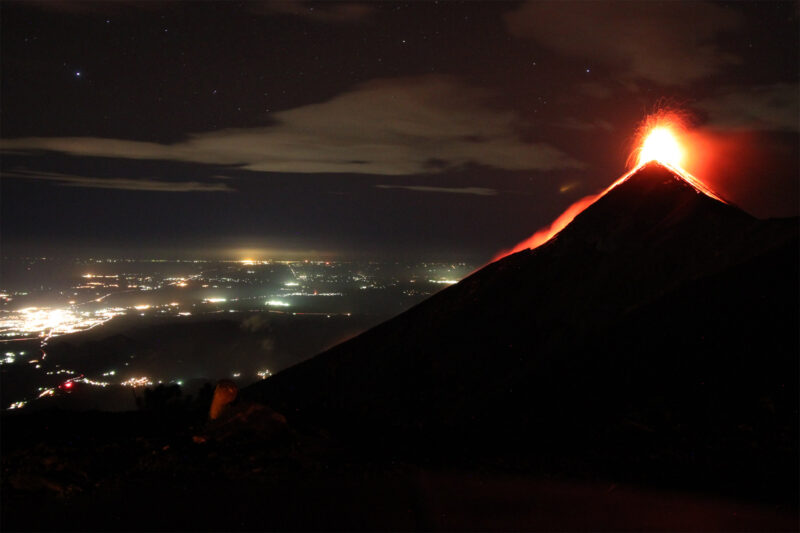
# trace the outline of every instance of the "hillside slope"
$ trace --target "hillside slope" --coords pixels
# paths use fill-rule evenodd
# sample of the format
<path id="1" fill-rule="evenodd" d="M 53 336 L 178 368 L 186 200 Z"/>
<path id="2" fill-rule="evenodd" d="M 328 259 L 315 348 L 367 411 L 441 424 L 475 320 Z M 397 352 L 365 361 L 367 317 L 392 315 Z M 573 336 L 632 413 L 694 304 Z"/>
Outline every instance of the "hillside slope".
<path id="1" fill-rule="evenodd" d="M 250 388 L 246 394 L 275 406 L 297 423 L 321 426 L 367 446 L 385 446 L 420 457 L 526 456 L 544 468 L 560 468 L 637 472 L 639 462 L 647 476 L 717 476 L 715 484 L 734 463 L 738 479 L 765 485 L 774 473 L 784 488 L 796 481 L 797 448 L 798 260 L 797 220 L 760 221 L 731 206 L 704 195 L 666 168 L 652 162 L 605 195 L 544 246 L 501 259 L 403 314 L 351 340 Z"/>

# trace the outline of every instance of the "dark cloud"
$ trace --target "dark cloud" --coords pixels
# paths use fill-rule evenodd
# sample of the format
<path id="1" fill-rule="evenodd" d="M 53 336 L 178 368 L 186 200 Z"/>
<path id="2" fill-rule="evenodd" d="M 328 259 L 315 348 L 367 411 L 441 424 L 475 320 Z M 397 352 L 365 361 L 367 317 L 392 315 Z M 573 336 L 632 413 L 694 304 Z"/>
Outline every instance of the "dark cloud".
<path id="1" fill-rule="evenodd" d="M 368 19 L 376 10 L 374 6 L 365 3 L 353 2 L 311 2 L 300 0 L 267 0 L 263 1 L 248 1 L 243 4 L 244 10 L 249 13 L 264 16 L 287 15 L 325 23 L 356 23 Z M 27 0 L 23 2 L 14 2 L 41 10 L 70 15 L 117 16 L 135 12 L 145 12 L 168 11 L 176 7 L 183 8 L 180 2 L 153 0 L 144 1 L 138 0 L 116 0 L 110 1 L 88 0 Z M 241 6 L 230 3 L 232 10 L 240 10 Z M 191 3 L 183 3 L 187 8 L 192 9 Z"/>
<path id="2" fill-rule="evenodd" d="M 592 82 L 587 82 L 581 83 L 576 86 L 577 91 L 582 94 L 597 99 L 605 99 L 614 94 L 614 89 L 610 84 L 594 81 Z"/>
<path id="3" fill-rule="evenodd" d="M 792 83 L 780 83 L 741 89 L 734 89 L 700 102 L 695 106 L 708 114 L 709 122 L 708 127 L 721 130 L 751 130 L 800 132 L 800 85 Z"/>
<path id="4" fill-rule="evenodd" d="M 572 117 L 568 117 L 556 123 L 557 126 L 562 128 L 581 131 L 599 131 L 612 132 L 615 128 L 611 123 L 602 119 L 580 119 Z"/>
<path id="5" fill-rule="evenodd" d="M 273 113 L 274 125 L 268 127 L 229 129 L 194 134 L 184 141 L 168 144 L 88 137 L 2 139 L 0 147 L 4 152 L 44 150 L 74 155 L 112 158 L 166 160 L 235 166 L 254 171 L 294 173 L 338 173 L 388 175 L 408 175 L 447 171 L 474 164 L 505 170 L 550 170 L 582 167 L 581 163 L 547 143 L 523 141 L 519 132 L 525 124 L 516 113 L 489 106 L 490 91 L 467 86 L 448 76 L 431 75 L 422 77 L 374 80 L 324 102 Z"/>
<path id="6" fill-rule="evenodd" d="M 79 176 L 50 172 L 40 172 L 25 170 L 17 170 L 3 173 L 2 178 L 10 178 L 51 181 L 63 186 L 106 189 L 156 192 L 236 192 L 234 189 L 223 183 L 208 183 L 193 181 L 167 181 L 148 178 L 137 179 L 125 178 L 112 178 Z"/>
<path id="7" fill-rule="evenodd" d="M 284 1 L 269 1 L 249 2 L 245 4 L 249 11 L 258 14 L 281 14 L 297 16 L 322 22 L 345 23 L 359 22 L 370 16 L 376 10 L 373 6 L 362 3 L 338 2 L 328 2 Z"/>
<path id="8" fill-rule="evenodd" d="M 489 188 L 479 187 L 444 187 L 430 186 L 408 185 L 391 185 L 382 184 L 374 186 L 377 188 L 386 189 L 401 189 L 419 192 L 448 193 L 449 194 L 465 194 L 483 196 L 493 196 L 497 194 L 497 190 Z"/>
<path id="9" fill-rule="evenodd" d="M 130 0 L 101 1 L 93 0 L 28 0 L 19 4 L 54 12 L 78 15 L 107 15 L 111 14 L 118 15 L 132 10 L 141 11 L 154 11 L 163 9 L 169 6 L 171 2 L 153 0 L 145 2 Z"/>
<path id="10" fill-rule="evenodd" d="M 685 85 L 712 75 L 726 67 L 738 62 L 738 58 L 717 46 L 714 41 L 718 34 L 737 29 L 743 22 L 743 18 L 734 11 L 715 4 L 700 2 L 528 2 L 504 16 L 510 34 L 520 38 L 533 40 L 555 51 L 589 63 L 595 62 L 618 71 L 619 76 L 651 81 L 665 85 Z"/>

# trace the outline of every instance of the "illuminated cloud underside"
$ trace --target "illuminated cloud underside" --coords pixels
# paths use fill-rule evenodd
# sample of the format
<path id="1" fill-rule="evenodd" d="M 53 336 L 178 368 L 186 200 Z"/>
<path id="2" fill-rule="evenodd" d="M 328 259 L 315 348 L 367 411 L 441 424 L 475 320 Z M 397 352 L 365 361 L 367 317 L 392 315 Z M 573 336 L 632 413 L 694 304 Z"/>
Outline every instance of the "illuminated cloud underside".
<path id="1" fill-rule="evenodd" d="M 208 183 L 192 181 L 168 181 L 145 178 L 141 179 L 88 177 L 48 172 L 39 172 L 19 170 L 10 172 L 3 172 L 2 177 L 7 178 L 30 179 L 52 181 L 64 186 L 75 187 L 158 192 L 236 192 L 233 188 L 224 183 Z"/>
<path id="2" fill-rule="evenodd" d="M 89 137 L 42 138 L 36 137 L 0 140 L 0 149 L 5 152 L 45 150 L 78 156 L 162 160 L 236 166 L 251 171 L 298 173 L 339 173 L 385 175 L 406 175 L 439 173 L 473 164 L 508 170 L 550 170 L 583 167 L 581 163 L 548 144 L 523 142 L 518 134 L 522 122 L 516 113 L 488 107 L 487 100 L 491 95 L 488 91 L 469 87 L 448 76 L 431 75 L 422 77 L 374 80 L 322 103 L 308 105 L 272 114 L 274 125 L 258 128 L 228 129 L 190 135 L 185 141 L 169 144 Z"/>

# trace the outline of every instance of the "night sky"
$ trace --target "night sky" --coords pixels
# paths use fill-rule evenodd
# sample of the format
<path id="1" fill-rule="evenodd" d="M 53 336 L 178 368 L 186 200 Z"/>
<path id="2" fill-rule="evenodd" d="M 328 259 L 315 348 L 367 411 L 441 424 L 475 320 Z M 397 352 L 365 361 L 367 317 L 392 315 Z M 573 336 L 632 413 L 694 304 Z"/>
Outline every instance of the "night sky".
<path id="1" fill-rule="evenodd" d="M 578 199 L 601 190 L 625 171 L 637 126 L 648 113 L 670 105 L 687 113 L 696 144 L 688 146 L 696 165 L 687 167 L 733 202 L 758 217 L 798 215 L 798 40 L 798 2 L 571 2 L 287 3 L 48 2 L 1 3 L 2 254 L 262 258 L 330 257 L 485 260 L 533 233 Z"/>

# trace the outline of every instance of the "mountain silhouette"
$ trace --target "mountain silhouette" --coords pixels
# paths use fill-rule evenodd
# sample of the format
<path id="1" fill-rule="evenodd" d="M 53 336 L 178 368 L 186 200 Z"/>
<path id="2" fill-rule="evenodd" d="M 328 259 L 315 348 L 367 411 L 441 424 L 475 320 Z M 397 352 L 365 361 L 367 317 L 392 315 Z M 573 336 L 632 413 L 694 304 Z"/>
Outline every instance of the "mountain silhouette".
<path id="1" fill-rule="evenodd" d="M 244 391 L 245 395 L 267 403 L 287 415 L 291 423 L 323 427 L 341 437 L 368 447 L 383 447 L 424 458 L 524 457 L 527 465 L 566 472 L 637 476 L 684 483 L 687 477 L 713 479 L 714 486 L 747 483 L 750 489 L 797 485 L 797 467 L 798 243 L 797 219 L 759 220 L 702 192 L 671 168 L 652 161 L 616 185 L 543 246 L 503 258 L 393 319 Z"/>
<path id="2" fill-rule="evenodd" d="M 112 528 L 194 530 L 661 530 L 782 531 L 796 528 L 798 487 L 798 219 L 759 220 L 703 191 L 676 170 L 651 162 L 620 180 L 547 243 L 500 259 L 402 314 L 350 340 L 238 392 L 228 411 L 209 421 L 212 387 L 204 388 L 193 398 L 165 385 L 144 393 L 137 412 L 113 413 L 46 410 L 3 415 L 3 505 L 2 530 L 108 530 Z M 202 322 L 205 332 L 191 342 L 226 344 L 240 328 Z M 139 341 L 132 335 L 112 337 L 110 346 L 125 351 Z M 104 344 L 87 343 L 90 358 L 111 354 Z M 61 356 L 80 356 L 80 346 L 64 346 Z M 248 346 L 237 341 L 222 353 L 240 352 Z M 181 345 L 162 341 L 160 351 Z M 151 346 L 156 334 L 141 338 Z"/>

